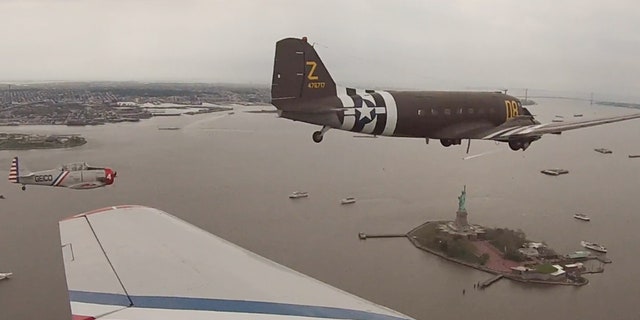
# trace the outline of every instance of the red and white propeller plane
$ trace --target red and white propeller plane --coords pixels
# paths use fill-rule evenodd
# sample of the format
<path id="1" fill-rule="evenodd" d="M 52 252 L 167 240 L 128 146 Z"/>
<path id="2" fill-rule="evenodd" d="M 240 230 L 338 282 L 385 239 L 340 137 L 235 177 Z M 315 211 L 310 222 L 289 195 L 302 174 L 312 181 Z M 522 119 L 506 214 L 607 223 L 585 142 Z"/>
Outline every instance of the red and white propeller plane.
<path id="1" fill-rule="evenodd" d="M 12 161 L 9 176 L 9 182 L 22 184 L 22 190 L 26 190 L 26 185 L 37 185 L 59 187 L 65 187 L 73 189 L 90 189 L 102 187 L 113 184 L 116 176 L 118 172 L 106 167 L 93 167 L 84 162 L 73 163 L 67 164 L 55 169 L 33 172 L 28 171 L 20 168 L 18 157 L 14 157 Z"/>

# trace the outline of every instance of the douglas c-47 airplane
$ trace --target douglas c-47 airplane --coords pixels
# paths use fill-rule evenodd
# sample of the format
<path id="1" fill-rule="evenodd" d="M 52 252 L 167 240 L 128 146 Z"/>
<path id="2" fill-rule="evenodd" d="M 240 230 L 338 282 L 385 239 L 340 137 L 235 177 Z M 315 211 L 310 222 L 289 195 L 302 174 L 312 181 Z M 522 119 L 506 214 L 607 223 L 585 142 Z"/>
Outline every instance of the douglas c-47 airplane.
<path id="1" fill-rule="evenodd" d="M 352 295 L 243 249 L 160 210 L 138 206 L 116 206 L 81 214 L 60 222 L 60 235 L 69 297 L 74 320 L 112 319 L 123 320 L 189 319 L 196 320 L 212 319 L 247 320 L 299 319 L 410 320 L 407 316 Z"/>
<path id="2" fill-rule="evenodd" d="M 314 49 L 305 39 L 287 38 L 277 42 L 276 47 L 271 93 L 272 103 L 279 111 L 281 117 L 323 126 L 321 130 L 313 133 L 313 140 L 318 143 L 322 141 L 324 133 L 331 128 L 376 135 L 403 137 L 419 137 L 429 139 L 439 139 L 443 146 L 459 145 L 463 139 L 480 139 L 507 142 L 512 150 L 524 150 L 544 134 L 559 134 L 563 131 L 637 118 L 640 118 L 640 113 L 613 117 L 571 122 L 540 124 L 516 97 L 498 92 L 395 91 L 363 90 L 337 86 Z"/>
<path id="3" fill-rule="evenodd" d="M 83 162 L 64 165 L 57 169 L 48 170 L 33 172 L 25 172 L 25 170 L 20 168 L 18 157 L 14 157 L 12 161 L 9 176 L 9 182 L 22 184 L 22 190 L 26 190 L 26 185 L 36 185 L 60 187 L 65 187 L 73 189 L 91 189 L 113 184 L 117 173 L 109 168 L 93 167 Z"/>

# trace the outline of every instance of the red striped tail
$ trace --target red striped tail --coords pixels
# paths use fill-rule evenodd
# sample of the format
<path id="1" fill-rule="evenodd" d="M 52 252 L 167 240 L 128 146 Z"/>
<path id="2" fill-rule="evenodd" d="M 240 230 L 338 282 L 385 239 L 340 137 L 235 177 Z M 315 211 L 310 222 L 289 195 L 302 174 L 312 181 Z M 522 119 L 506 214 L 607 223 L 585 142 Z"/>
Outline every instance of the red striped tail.
<path id="1" fill-rule="evenodd" d="M 9 173 L 9 181 L 13 183 L 19 183 L 19 168 L 18 163 L 19 165 L 18 158 L 19 157 L 14 157 L 12 161 L 11 166 Z"/>

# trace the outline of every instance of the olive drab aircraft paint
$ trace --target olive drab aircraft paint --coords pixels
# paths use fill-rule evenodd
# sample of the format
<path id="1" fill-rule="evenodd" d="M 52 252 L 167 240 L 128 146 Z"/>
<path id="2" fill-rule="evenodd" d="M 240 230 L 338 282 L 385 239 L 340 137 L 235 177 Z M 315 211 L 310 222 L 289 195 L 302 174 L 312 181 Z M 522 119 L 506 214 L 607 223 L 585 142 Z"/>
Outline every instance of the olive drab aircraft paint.
<path id="1" fill-rule="evenodd" d="M 26 190 L 26 185 L 35 185 L 59 187 L 65 187 L 73 189 L 92 189 L 106 186 L 114 183 L 117 172 L 110 168 L 104 167 L 94 167 L 82 162 L 67 164 L 55 169 L 33 172 L 29 172 L 20 167 L 19 161 L 18 157 L 13 157 L 9 174 L 9 182 L 22 184 L 22 190 Z"/>
<path id="2" fill-rule="evenodd" d="M 517 98 L 501 92 L 412 91 L 365 90 L 341 87 L 336 84 L 312 45 L 304 38 L 284 38 L 276 43 L 271 93 L 272 103 L 278 110 L 280 117 L 322 126 L 322 130 L 313 132 L 313 141 L 320 143 L 325 133 L 331 128 L 374 135 L 402 137 L 415 137 L 440 140 L 443 146 L 459 145 L 465 139 L 479 139 L 507 142 L 512 150 L 525 150 L 545 133 L 559 134 L 563 131 L 631 119 L 640 118 L 639 113 L 612 117 L 570 122 L 542 124 L 536 120 Z"/>

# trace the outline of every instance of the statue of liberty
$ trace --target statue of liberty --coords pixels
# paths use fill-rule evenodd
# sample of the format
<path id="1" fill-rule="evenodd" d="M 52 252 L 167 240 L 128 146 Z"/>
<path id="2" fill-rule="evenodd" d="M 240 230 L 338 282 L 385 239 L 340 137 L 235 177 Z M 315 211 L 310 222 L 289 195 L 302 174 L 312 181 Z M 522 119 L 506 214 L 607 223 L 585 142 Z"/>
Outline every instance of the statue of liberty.
<path id="1" fill-rule="evenodd" d="M 466 212 L 465 203 L 466 205 L 466 185 L 465 185 L 463 190 L 458 198 L 459 202 L 459 207 L 458 211 L 461 212 Z"/>

